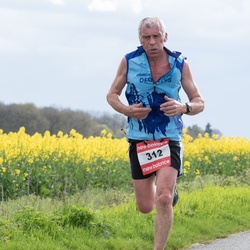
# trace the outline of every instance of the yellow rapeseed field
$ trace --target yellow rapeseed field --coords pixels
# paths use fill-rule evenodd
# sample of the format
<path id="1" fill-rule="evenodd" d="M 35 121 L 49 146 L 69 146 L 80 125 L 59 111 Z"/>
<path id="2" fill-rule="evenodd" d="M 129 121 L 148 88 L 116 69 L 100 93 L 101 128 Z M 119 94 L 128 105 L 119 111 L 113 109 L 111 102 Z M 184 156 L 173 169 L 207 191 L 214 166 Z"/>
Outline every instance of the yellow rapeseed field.
<path id="1" fill-rule="evenodd" d="M 53 195 L 58 195 L 63 192 L 74 192 L 85 187 L 89 186 L 113 187 L 122 185 L 129 182 L 128 144 L 125 138 L 119 139 L 113 139 L 111 134 L 104 129 L 99 137 L 93 137 L 85 138 L 74 130 L 67 134 L 60 132 L 56 135 L 51 135 L 48 131 L 43 135 L 37 133 L 31 136 L 25 133 L 25 128 L 23 127 L 16 133 L 9 133 L 7 134 L 0 130 L 0 186 L 6 197 L 11 196 L 20 195 L 20 192 L 33 192 L 37 194 L 48 195 L 53 194 L 49 189 L 54 190 Z M 183 171 L 186 178 L 198 175 L 215 174 L 233 175 L 238 173 L 247 172 L 249 169 L 250 155 L 250 141 L 246 138 L 220 137 L 216 134 L 211 138 L 206 134 L 195 139 L 186 134 L 187 130 L 184 130 L 183 140 L 185 153 L 183 164 Z"/>

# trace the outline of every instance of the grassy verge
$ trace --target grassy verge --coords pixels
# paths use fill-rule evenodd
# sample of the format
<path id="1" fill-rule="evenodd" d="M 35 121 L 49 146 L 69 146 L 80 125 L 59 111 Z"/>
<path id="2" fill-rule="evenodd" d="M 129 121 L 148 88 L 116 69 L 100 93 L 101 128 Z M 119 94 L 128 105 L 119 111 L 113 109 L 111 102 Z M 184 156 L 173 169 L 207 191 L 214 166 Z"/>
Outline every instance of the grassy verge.
<path id="1" fill-rule="evenodd" d="M 116 190 L 109 190 L 91 189 L 63 200 L 49 199 L 51 198 L 41 199 L 32 195 L 1 204 L 2 214 L 0 221 L 0 249 L 47 249 L 51 250 L 56 249 L 129 249 L 152 249 L 153 235 L 154 212 L 147 215 L 141 214 L 136 208 L 133 194 Z M 175 212 L 174 224 L 168 244 L 168 249 L 181 249 L 189 246 L 197 242 L 203 242 L 220 237 L 224 237 L 230 234 L 250 229 L 248 218 L 250 217 L 250 191 L 249 186 L 223 186 L 215 185 L 213 181 L 203 181 L 198 179 L 192 183 L 180 183 L 179 187 L 180 193 L 180 199 L 178 205 L 174 208 Z"/>

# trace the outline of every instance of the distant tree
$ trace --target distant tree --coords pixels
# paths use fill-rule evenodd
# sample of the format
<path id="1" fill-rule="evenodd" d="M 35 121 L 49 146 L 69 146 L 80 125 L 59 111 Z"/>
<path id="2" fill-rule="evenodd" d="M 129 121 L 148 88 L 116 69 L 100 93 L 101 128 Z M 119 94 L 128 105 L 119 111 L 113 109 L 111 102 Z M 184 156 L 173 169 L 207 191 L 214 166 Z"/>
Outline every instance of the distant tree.
<path id="1" fill-rule="evenodd" d="M 214 134 L 218 134 L 220 136 L 223 134 L 217 129 L 213 129 L 211 128 L 211 124 L 209 123 L 205 126 L 205 130 L 204 130 L 197 125 L 190 126 L 186 129 L 188 129 L 187 134 L 188 134 L 194 138 L 194 139 L 198 137 L 199 134 L 204 135 L 206 133 L 208 133 L 211 138 Z"/>
<path id="2" fill-rule="evenodd" d="M 194 139 L 198 137 L 199 134 L 203 135 L 204 134 L 204 130 L 197 125 L 191 125 L 193 126 L 189 126 L 187 129 L 187 134 L 188 134 L 194 138 Z"/>
<path id="3" fill-rule="evenodd" d="M 113 114 L 107 113 L 103 113 L 100 115 L 97 114 L 96 113 L 95 118 L 99 124 L 104 124 L 108 126 L 111 130 L 110 132 L 114 135 L 112 136 L 116 138 L 121 138 L 125 136 L 124 132 L 121 130 L 126 128 L 127 120 L 127 118 L 123 115 L 115 113 Z"/>
<path id="4" fill-rule="evenodd" d="M 52 134 L 57 134 L 59 130 L 68 135 L 72 129 L 74 129 L 85 137 L 94 136 L 99 136 L 102 130 L 104 129 L 111 133 L 114 138 L 121 138 L 125 136 L 124 131 L 126 131 L 127 122 L 127 118 L 121 114 L 113 113 L 90 113 L 82 111 L 74 111 L 70 109 L 60 109 L 52 107 L 37 108 L 34 104 L 30 103 L 24 104 L 15 104 L 5 105 L 0 102 L 0 129 L 3 129 L 5 133 L 16 132 L 23 126 L 26 128 L 26 133 L 31 135 L 37 132 L 42 134 L 48 130 Z M 188 128 L 188 134 L 195 138 L 200 134 L 208 133 L 211 136 L 217 134 L 221 135 L 220 131 L 216 129 L 212 129 L 210 122 L 205 126 L 205 130 L 196 125 L 190 126 Z"/>
<path id="5" fill-rule="evenodd" d="M 211 137 L 216 134 L 220 136 L 222 136 L 222 133 L 217 129 L 213 129 L 212 130 L 211 125 L 209 122 L 206 126 L 205 131 L 205 133 L 208 133 L 210 137 Z"/>
<path id="6" fill-rule="evenodd" d="M 217 129 L 213 129 L 213 135 L 219 135 L 221 137 L 223 135 L 221 131 Z"/>
<path id="7" fill-rule="evenodd" d="M 99 124 L 95 121 L 91 115 L 85 112 L 81 111 L 75 111 L 73 112 L 69 110 L 65 110 L 61 112 L 62 117 L 62 121 L 64 125 L 68 124 L 67 125 L 66 129 L 69 131 L 73 128 L 74 129 L 79 133 L 80 133 L 86 137 L 93 136 L 99 136 L 102 129 Z"/>
<path id="8" fill-rule="evenodd" d="M 33 104 L 27 103 L 29 104 L 16 104 L 4 105 L 0 105 L 0 128 L 4 130 L 4 132 L 8 133 L 9 132 L 17 132 L 23 125 L 26 129 L 26 133 L 31 134 L 31 135 L 37 132 L 42 133 L 44 133 L 48 128 L 48 121 L 41 115 L 39 111 L 34 104 Z"/>
<path id="9" fill-rule="evenodd" d="M 100 135 L 100 133 L 102 129 L 98 123 L 91 117 L 91 115 L 85 112 L 81 111 L 73 111 L 69 109 L 65 109 L 59 110 L 54 108 L 48 107 L 41 109 L 41 112 L 46 119 L 48 120 L 50 125 L 49 130 L 52 134 L 56 134 L 59 132 L 57 131 L 61 131 L 65 134 L 69 134 L 72 129 L 74 129 L 79 133 L 85 136 L 85 137 L 94 136 Z"/>
<path id="10" fill-rule="evenodd" d="M 57 109 L 52 107 L 38 108 L 33 104 L 15 104 L 5 105 L 2 103 L 0 103 L 0 129 L 3 129 L 5 133 L 14 132 L 19 131 L 20 127 L 24 126 L 27 133 L 31 135 L 37 132 L 42 134 L 48 130 L 52 134 L 56 134 L 61 130 L 64 134 L 69 133 L 73 129 L 80 133 L 86 137 L 93 136 L 99 136 L 103 128 L 103 124 L 99 124 L 89 113 L 81 111 L 73 111 L 69 109 Z"/>
<path id="11" fill-rule="evenodd" d="M 51 134 L 56 134 L 61 130 L 60 125 L 60 111 L 58 109 L 51 107 L 43 107 L 45 108 L 41 108 L 40 111 L 42 115 L 42 116 L 46 118 L 48 122 L 48 132 L 49 130 Z"/>
<path id="12" fill-rule="evenodd" d="M 211 124 L 209 123 L 208 122 L 205 128 L 205 133 L 208 133 L 211 137 L 213 133 L 213 130 L 211 128 Z"/>

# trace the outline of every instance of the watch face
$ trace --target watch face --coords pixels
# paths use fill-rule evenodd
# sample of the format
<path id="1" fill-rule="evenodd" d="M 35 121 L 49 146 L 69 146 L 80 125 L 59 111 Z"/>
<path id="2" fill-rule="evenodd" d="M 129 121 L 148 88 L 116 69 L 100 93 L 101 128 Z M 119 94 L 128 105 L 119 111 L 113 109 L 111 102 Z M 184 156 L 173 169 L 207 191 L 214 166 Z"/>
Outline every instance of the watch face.
<path id="1" fill-rule="evenodd" d="M 191 112 L 192 110 L 192 106 L 187 103 L 186 102 L 187 108 L 187 113 Z"/>

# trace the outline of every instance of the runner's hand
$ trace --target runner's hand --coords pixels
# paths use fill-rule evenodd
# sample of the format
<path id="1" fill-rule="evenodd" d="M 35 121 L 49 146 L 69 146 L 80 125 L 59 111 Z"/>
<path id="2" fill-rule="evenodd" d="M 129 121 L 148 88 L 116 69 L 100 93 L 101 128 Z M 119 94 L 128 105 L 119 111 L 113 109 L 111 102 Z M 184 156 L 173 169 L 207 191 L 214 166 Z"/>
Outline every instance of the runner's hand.
<path id="1" fill-rule="evenodd" d="M 128 105 L 124 114 L 126 115 L 126 116 L 138 119 L 145 119 L 148 115 L 151 110 L 152 110 L 151 108 L 143 107 L 142 108 L 143 104 L 141 103 L 137 104 L 136 104 L 129 106 Z"/>
<path id="2" fill-rule="evenodd" d="M 160 110 L 164 112 L 164 115 L 171 117 L 179 115 L 183 113 L 185 113 L 186 108 L 186 104 L 184 103 L 179 102 L 174 99 L 170 98 L 166 96 L 163 98 L 167 101 L 166 102 L 160 105 Z"/>

